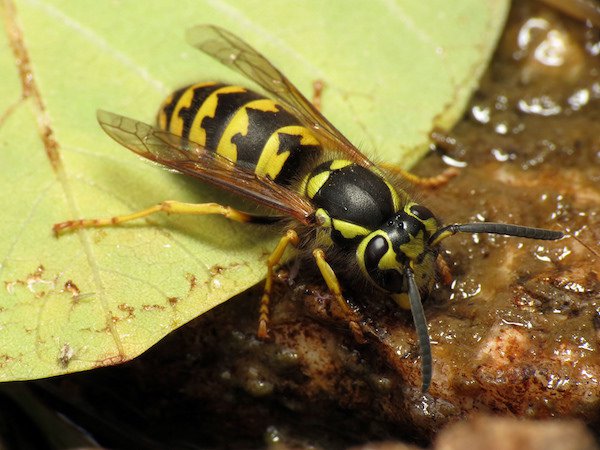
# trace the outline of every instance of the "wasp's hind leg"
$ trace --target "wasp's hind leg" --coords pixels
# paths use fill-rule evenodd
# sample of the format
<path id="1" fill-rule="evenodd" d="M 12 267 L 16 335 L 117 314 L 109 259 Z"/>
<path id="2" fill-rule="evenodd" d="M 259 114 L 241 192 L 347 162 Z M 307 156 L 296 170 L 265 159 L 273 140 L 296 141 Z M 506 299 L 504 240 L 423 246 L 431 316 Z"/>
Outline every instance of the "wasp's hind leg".
<path id="1" fill-rule="evenodd" d="M 322 96 L 325 84 L 321 79 L 313 81 L 313 91 L 312 104 L 320 113 L 322 108 Z"/>
<path id="2" fill-rule="evenodd" d="M 362 343 L 366 342 L 361 328 L 357 320 L 356 314 L 347 303 L 342 294 L 340 284 L 334 271 L 325 259 L 325 255 L 322 249 L 317 248 L 313 251 L 313 255 L 316 261 L 318 267 L 330 291 L 334 296 L 338 304 L 341 308 L 348 321 L 349 327 L 357 342 Z"/>
<path id="3" fill-rule="evenodd" d="M 99 219 L 87 219 L 71 220 L 55 224 L 53 230 L 56 235 L 66 231 L 70 231 L 81 228 L 92 228 L 118 225 L 127 222 L 146 217 L 159 212 L 170 214 L 203 215 L 210 215 L 217 214 L 238 222 L 249 223 L 266 223 L 271 222 L 276 219 L 275 217 L 254 215 L 237 210 L 231 207 L 222 205 L 215 203 L 203 203 L 199 204 L 191 203 L 185 203 L 177 201 L 165 201 L 158 204 L 140 211 L 129 214 Z"/>
<path id="4" fill-rule="evenodd" d="M 415 185 L 420 187 L 433 189 L 441 187 L 448 183 L 451 179 L 459 175 L 460 171 L 457 167 L 463 167 L 459 160 L 456 162 L 460 164 L 456 167 L 449 167 L 439 174 L 431 177 L 421 177 L 410 172 L 394 164 L 388 163 L 379 164 L 380 167 L 398 175 Z M 452 149 L 457 145 L 456 142 L 450 135 L 436 127 L 429 135 L 431 141 L 436 148 L 441 150 L 444 155 L 447 150 Z"/>
<path id="5" fill-rule="evenodd" d="M 410 182 L 410 183 L 420 187 L 433 189 L 443 186 L 460 173 L 458 169 L 453 167 L 449 167 L 439 174 L 431 177 L 421 177 L 403 169 L 395 164 L 383 162 L 377 165 L 381 168 L 398 175 Z"/>

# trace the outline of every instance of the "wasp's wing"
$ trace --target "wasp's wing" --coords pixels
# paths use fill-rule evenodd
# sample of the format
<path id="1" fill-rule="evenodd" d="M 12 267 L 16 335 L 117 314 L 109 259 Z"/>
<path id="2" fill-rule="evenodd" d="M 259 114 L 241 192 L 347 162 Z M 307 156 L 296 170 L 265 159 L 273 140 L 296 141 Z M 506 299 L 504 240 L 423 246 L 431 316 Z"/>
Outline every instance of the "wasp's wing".
<path id="1" fill-rule="evenodd" d="M 279 101 L 310 129 L 327 148 L 339 151 L 357 163 L 367 167 L 372 165 L 369 159 L 364 155 L 337 130 L 300 92 L 289 80 L 262 55 L 240 38 L 222 28 L 212 25 L 199 25 L 188 30 L 186 37 L 190 44 L 253 81 Z"/>
<path id="2" fill-rule="evenodd" d="M 185 174 L 195 177 L 232 192 L 246 197 L 306 224 L 310 224 L 314 208 L 308 200 L 297 193 L 266 178 L 260 177 L 253 172 L 237 166 L 229 160 L 189 140 L 158 129 L 139 121 L 105 111 L 99 110 L 97 114 L 98 121 L 106 133 L 116 141 L 139 155 Z"/>

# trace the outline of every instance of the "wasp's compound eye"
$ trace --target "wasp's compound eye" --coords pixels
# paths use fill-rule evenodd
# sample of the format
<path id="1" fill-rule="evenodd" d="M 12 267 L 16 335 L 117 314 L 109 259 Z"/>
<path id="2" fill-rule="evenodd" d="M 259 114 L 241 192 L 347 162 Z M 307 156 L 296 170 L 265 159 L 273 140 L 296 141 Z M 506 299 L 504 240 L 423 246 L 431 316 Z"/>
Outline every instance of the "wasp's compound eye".
<path id="1" fill-rule="evenodd" d="M 370 240 L 365 249 L 364 258 L 365 263 L 365 267 L 368 273 L 372 273 L 372 272 L 377 270 L 380 261 L 385 254 L 389 250 L 389 245 L 387 241 L 383 236 L 377 235 Z"/>

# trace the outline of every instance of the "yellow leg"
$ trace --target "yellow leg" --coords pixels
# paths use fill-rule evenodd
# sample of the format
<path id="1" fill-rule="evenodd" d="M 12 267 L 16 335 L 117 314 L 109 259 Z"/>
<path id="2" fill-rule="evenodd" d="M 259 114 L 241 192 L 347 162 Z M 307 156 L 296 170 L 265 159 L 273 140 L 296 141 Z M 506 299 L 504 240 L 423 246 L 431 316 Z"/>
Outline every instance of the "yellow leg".
<path id="1" fill-rule="evenodd" d="M 380 167 L 384 169 L 399 175 L 414 185 L 426 188 L 438 188 L 448 183 L 453 178 L 459 174 L 459 170 L 453 167 L 448 168 L 438 175 L 431 177 L 420 177 L 409 172 L 393 164 L 384 162 L 379 164 Z"/>
<path id="2" fill-rule="evenodd" d="M 323 81 L 321 80 L 315 80 L 313 83 L 313 94 L 312 103 L 315 108 L 320 112 L 321 112 L 322 106 L 322 95 L 325 85 Z"/>
<path id="3" fill-rule="evenodd" d="M 221 205 L 216 203 L 206 203 L 200 204 L 186 203 L 175 201 L 165 201 L 143 210 L 130 214 L 101 219 L 88 219 L 72 220 L 58 223 L 53 226 L 53 230 L 56 235 L 64 231 L 69 231 L 81 228 L 112 226 L 126 222 L 146 217 L 159 212 L 164 212 L 170 214 L 179 214 L 202 215 L 219 214 L 225 216 L 226 218 L 240 222 L 252 222 L 255 216 L 237 210 L 230 207 Z"/>
<path id="4" fill-rule="evenodd" d="M 322 249 L 317 248 L 313 251 L 313 255 L 316 261 L 318 267 L 329 289 L 334 296 L 337 302 L 346 316 L 350 328 L 355 338 L 359 343 L 363 343 L 366 341 L 359 325 L 355 318 L 356 314 L 350 307 L 342 295 L 340 284 L 334 271 L 325 259 L 325 255 Z"/>
<path id="5" fill-rule="evenodd" d="M 278 244 L 267 260 L 267 274 L 263 294 L 261 298 L 259 313 L 259 322 L 257 334 L 258 338 L 264 340 L 268 339 L 268 328 L 270 312 L 269 307 L 270 297 L 272 289 L 274 273 L 274 268 L 280 261 L 288 245 L 297 246 L 299 241 L 297 233 L 293 230 L 288 230 L 284 236 L 280 240 Z"/>

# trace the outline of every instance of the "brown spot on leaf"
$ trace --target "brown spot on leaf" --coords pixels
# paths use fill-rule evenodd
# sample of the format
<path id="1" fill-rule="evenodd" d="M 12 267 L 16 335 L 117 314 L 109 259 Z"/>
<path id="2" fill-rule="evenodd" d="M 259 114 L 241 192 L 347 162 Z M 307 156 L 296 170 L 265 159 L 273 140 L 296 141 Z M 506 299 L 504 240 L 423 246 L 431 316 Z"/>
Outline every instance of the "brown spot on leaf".
<path id="1" fill-rule="evenodd" d="M 197 284 L 197 277 L 194 275 L 190 273 L 187 273 L 186 276 L 187 281 L 188 279 L 189 285 L 189 290 L 190 292 L 196 288 Z"/>
<path id="2" fill-rule="evenodd" d="M 222 266 L 217 264 L 212 266 L 209 271 L 212 277 L 213 276 L 220 275 L 225 269 L 226 268 Z"/>
<path id="3" fill-rule="evenodd" d="M 142 306 L 142 311 L 161 311 L 165 310 L 165 306 L 156 304 L 148 305 L 150 304 L 145 304 L 143 305 Z"/>
<path id="4" fill-rule="evenodd" d="M 30 273 L 23 279 L 19 279 L 11 281 L 4 281 L 5 288 L 10 295 L 15 294 L 17 287 L 23 287 L 30 291 L 37 298 L 42 298 L 55 289 L 58 278 L 58 274 L 52 279 L 44 279 L 43 277 L 45 270 L 44 266 L 41 263 L 34 271 Z"/>
<path id="5" fill-rule="evenodd" d="M 1 356 L 0 354 L 0 368 L 2 368 L 16 360 L 15 358 L 11 356 L 6 354 L 2 354 Z"/>
<path id="6" fill-rule="evenodd" d="M 71 280 L 68 280 L 64 285 L 64 290 L 71 293 L 74 297 L 78 296 L 80 294 L 80 290 L 76 284 Z"/>
<path id="7" fill-rule="evenodd" d="M 125 312 L 127 315 L 126 319 L 131 319 L 135 318 L 135 314 L 134 313 L 135 309 L 131 306 L 124 303 L 118 305 L 118 309 L 121 311 Z"/>

